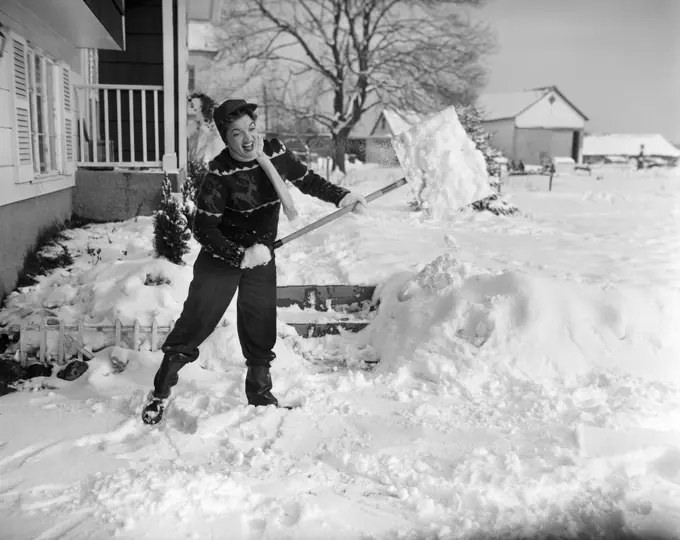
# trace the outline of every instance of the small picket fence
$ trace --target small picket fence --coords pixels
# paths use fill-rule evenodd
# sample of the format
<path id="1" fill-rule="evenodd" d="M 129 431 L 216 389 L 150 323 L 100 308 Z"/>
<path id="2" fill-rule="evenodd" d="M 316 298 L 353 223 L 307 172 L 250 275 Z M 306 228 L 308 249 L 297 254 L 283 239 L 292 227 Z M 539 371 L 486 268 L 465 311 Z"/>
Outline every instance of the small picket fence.
<path id="1" fill-rule="evenodd" d="M 42 320 L 39 324 L 22 323 L 19 327 L 19 358 L 22 365 L 27 365 L 29 357 L 28 337 L 30 332 L 37 332 L 39 337 L 39 345 L 37 359 L 42 363 L 46 362 L 48 350 L 48 335 L 57 333 L 56 350 L 56 364 L 61 365 L 66 363 L 67 349 L 69 344 L 74 345 L 77 351 L 77 359 L 82 360 L 92 354 L 84 346 L 84 339 L 87 332 L 97 332 L 114 334 L 112 344 L 116 346 L 126 345 L 129 349 L 138 350 L 148 340 L 150 344 L 150 350 L 154 352 L 158 350 L 159 337 L 169 334 L 176 322 L 172 319 L 168 325 L 159 325 L 154 318 L 150 325 L 141 325 L 137 319 L 132 325 L 124 325 L 118 318 L 114 324 L 87 324 L 81 319 L 75 324 L 67 324 L 61 319 L 51 318 Z M 4 329 L 5 334 L 12 329 Z"/>

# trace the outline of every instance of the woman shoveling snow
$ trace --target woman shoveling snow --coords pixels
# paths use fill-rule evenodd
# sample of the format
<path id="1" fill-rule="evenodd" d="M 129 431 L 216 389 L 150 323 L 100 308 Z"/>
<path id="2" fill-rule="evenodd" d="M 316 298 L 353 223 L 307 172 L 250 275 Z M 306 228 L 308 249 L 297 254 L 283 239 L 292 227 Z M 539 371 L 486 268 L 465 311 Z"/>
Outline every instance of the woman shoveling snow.
<path id="1" fill-rule="evenodd" d="M 193 277 L 181 314 L 162 347 L 164 356 L 154 379 L 154 388 L 149 394 L 141 415 L 145 423 L 154 424 L 160 421 L 172 388 L 178 383 L 178 373 L 182 367 L 198 358 L 200 345 L 209 337 L 219 323 L 238 289 L 237 306 L 237 329 L 247 368 L 245 388 L 248 403 L 255 406 L 279 405 L 271 390 L 270 364 L 275 358 L 277 292 L 275 259 L 272 245 L 276 240 L 280 207 L 291 220 L 296 215 L 292 200 L 280 177 L 287 178 L 304 193 L 340 207 L 355 205 L 354 211 L 362 212 L 366 205 L 365 198 L 333 184 L 310 170 L 277 139 L 264 140 L 257 130 L 255 109 L 258 105 L 239 99 L 226 101 L 214 110 L 213 118 L 226 147 L 210 164 L 197 197 L 194 235 L 202 248 L 194 264 Z"/>

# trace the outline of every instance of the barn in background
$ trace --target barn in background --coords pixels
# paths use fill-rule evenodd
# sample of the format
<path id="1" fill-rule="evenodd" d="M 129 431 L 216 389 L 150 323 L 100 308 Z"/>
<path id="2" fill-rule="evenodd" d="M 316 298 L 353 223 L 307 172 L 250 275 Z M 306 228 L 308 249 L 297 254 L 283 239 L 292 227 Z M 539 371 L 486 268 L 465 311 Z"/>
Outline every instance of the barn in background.
<path id="1" fill-rule="evenodd" d="M 482 94 L 477 103 L 483 117 L 483 127 L 492 135 L 491 144 L 505 155 L 509 160 L 522 161 L 526 164 L 540 165 L 558 157 L 570 157 L 577 163 L 581 163 L 585 124 L 588 118 L 554 86 L 549 86 L 520 92 L 496 94 Z"/>

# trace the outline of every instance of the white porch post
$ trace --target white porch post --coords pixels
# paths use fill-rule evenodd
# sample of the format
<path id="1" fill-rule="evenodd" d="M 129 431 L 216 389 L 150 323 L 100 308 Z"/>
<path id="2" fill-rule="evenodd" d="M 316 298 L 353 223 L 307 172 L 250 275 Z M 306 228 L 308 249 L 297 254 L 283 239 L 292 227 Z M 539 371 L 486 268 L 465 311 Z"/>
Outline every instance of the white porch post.
<path id="1" fill-rule="evenodd" d="M 178 56 L 177 60 L 178 70 L 178 139 L 178 143 L 179 169 L 187 170 L 187 120 L 188 76 L 188 52 L 187 29 L 187 0 L 177 0 L 177 22 Z"/>
<path id="2" fill-rule="evenodd" d="M 162 160 L 163 170 L 177 170 L 177 158 L 174 126 L 176 121 L 174 100 L 175 96 L 174 71 L 175 67 L 174 48 L 174 38 L 175 34 L 173 20 L 173 0 L 163 0 L 162 5 L 163 49 L 164 129 L 164 154 Z"/>

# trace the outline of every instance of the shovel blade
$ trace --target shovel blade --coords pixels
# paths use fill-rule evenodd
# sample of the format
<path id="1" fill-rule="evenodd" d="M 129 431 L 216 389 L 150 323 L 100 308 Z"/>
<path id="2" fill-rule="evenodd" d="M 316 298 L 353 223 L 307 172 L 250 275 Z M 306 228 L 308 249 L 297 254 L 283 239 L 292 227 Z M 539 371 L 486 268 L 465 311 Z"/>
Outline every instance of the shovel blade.
<path id="1" fill-rule="evenodd" d="M 475 144 L 468 136 L 460 122 L 455 108 L 451 106 L 402 132 L 392 139 L 392 144 L 407 179 L 420 206 L 433 218 L 444 219 L 457 210 L 492 195 L 494 191 L 490 185 L 484 157 Z"/>

